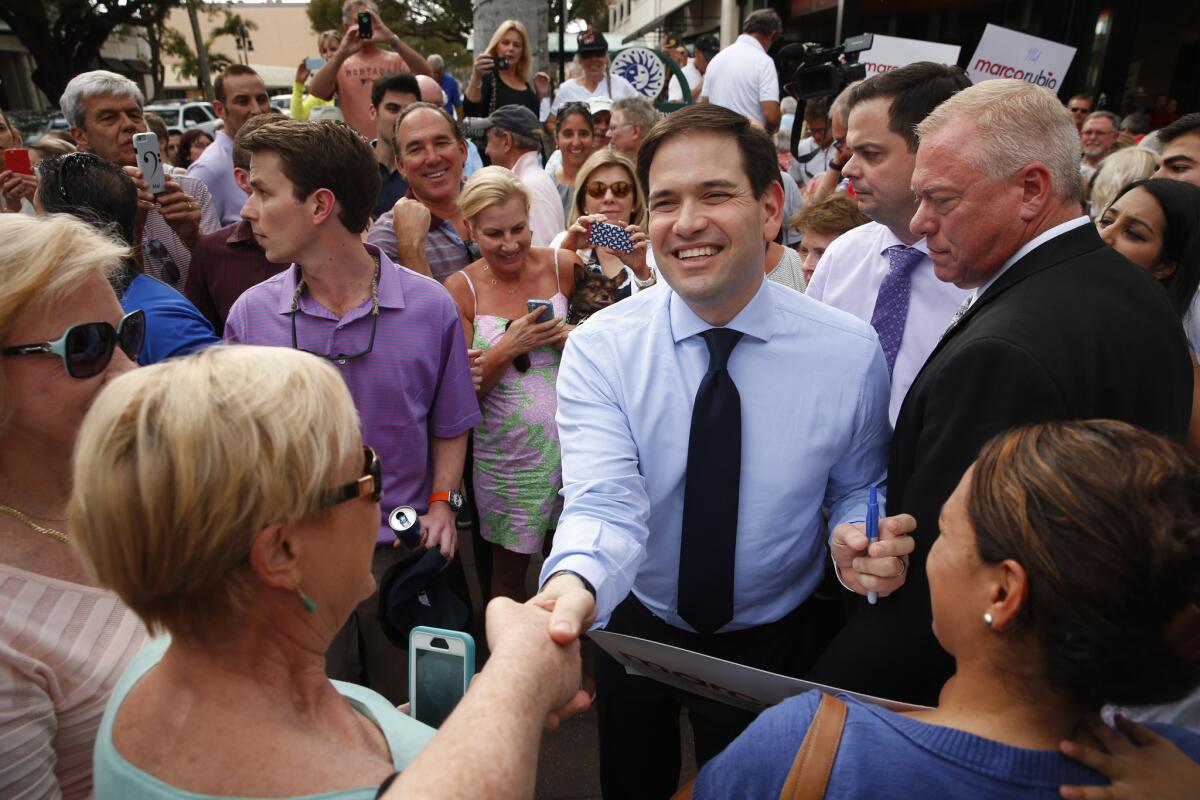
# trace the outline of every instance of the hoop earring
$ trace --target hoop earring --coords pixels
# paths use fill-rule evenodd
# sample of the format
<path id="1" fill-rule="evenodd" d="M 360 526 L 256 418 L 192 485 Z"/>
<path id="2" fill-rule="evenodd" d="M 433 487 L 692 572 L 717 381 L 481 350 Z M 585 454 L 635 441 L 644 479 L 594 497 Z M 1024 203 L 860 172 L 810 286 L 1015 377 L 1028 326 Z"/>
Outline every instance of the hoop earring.
<path id="1" fill-rule="evenodd" d="M 989 612 L 985 612 L 983 615 L 983 622 L 987 627 L 991 628 L 993 624 L 993 615 Z"/>
<path id="2" fill-rule="evenodd" d="M 308 614 L 315 614 L 317 610 L 317 603 L 309 596 L 304 593 L 300 586 L 299 578 L 295 578 L 295 590 L 299 597 L 300 602 Z"/>

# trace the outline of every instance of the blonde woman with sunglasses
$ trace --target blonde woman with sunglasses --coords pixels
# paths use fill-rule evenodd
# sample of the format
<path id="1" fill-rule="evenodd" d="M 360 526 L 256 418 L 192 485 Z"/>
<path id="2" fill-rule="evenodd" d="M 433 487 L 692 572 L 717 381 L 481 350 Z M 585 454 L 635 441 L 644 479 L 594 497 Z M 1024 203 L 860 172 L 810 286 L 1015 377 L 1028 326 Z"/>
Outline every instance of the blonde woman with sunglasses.
<path id="1" fill-rule="evenodd" d="M 591 155 L 577 173 L 574 198 L 568 217 L 568 229 L 553 240 L 550 247 L 576 251 L 586 269 L 620 281 L 617 293 L 618 300 L 628 297 L 640 290 L 654 285 L 657 277 L 654 260 L 645 231 L 648 219 L 644 192 L 636 177 L 633 163 L 618 153 L 605 149 Z M 606 223 L 623 228 L 633 248 L 629 252 L 588 243 L 595 223 Z"/>
<path id="2" fill-rule="evenodd" d="M 71 456 L 84 415 L 108 383 L 134 368 L 145 330 L 142 311 L 124 316 L 108 278 L 129 256 L 129 249 L 67 214 L 45 218 L 8 213 L 0 216 L 0 699 L 0 734 L 5 755 L 0 760 L 0 797 L 83 798 L 93 795 L 92 752 L 105 702 L 121 671 L 145 641 L 145 629 L 118 597 L 95 584 L 72 548 L 77 533 L 67 522 L 68 497 L 71 490 Z"/>

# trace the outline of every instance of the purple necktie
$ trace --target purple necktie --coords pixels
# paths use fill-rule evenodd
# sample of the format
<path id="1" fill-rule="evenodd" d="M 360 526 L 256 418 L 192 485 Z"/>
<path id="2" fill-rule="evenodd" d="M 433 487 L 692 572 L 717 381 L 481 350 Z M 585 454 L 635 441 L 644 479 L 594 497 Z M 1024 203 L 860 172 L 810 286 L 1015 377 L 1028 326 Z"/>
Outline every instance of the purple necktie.
<path id="1" fill-rule="evenodd" d="M 889 270 L 880 287 L 871 319 L 871 325 L 875 328 L 886 359 L 889 375 L 893 373 L 897 354 L 902 340 L 909 307 L 912 271 L 926 256 L 922 251 L 903 245 L 895 245 L 886 249 L 889 262 Z"/>

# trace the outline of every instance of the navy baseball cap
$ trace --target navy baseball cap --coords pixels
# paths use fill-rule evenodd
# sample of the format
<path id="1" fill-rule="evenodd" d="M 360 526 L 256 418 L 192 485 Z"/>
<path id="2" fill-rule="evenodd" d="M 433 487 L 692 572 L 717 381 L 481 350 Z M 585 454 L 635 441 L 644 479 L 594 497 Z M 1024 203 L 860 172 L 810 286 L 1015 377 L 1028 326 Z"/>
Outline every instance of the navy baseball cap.
<path id="1" fill-rule="evenodd" d="M 471 610 L 463 600 L 450 589 L 442 572 L 448 563 L 437 547 L 426 550 L 420 548 L 406 560 L 393 566 L 386 571 L 379 583 L 379 617 L 384 634 L 396 646 L 407 650 L 410 630 L 418 626 L 426 626 L 452 630 L 465 630 L 471 619 Z"/>
<path id="2" fill-rule="evenodd" d="M 588 29 L 577 35 L 577 53 L 581 55 L 597 54 L 598 53 L 606 54 L 608 51 L 608 45 L 604 34 L 594 29 Z"/>

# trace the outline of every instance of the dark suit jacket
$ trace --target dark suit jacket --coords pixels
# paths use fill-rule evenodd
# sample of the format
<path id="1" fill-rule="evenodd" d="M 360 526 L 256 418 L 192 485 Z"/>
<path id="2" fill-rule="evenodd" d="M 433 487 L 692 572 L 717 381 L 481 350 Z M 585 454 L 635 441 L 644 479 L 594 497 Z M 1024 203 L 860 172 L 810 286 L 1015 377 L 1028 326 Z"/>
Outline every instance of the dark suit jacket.
<path id="1" fill-rule="evenodd" d="M 1098 418 L 1118 419 L 1182 439 L 1186 435 L 1191 408 L 1193 371 L 1182 326 L 1159 283 L 1102 242 L 1092 225 L 1082 225 L 1039 246 L 1007 270 L 979 298 L 937 346 L 907 393 L 896 423 L 889 464 L 887 514 L 910 513 L 917 519 L 916 548 L 905 587 L 872 607 L 857 599 L 855 614 L 807 677 L 826 683 L 896 699 L 934 704 L 940 687 L 953 671 L 953 662 L 932 636 L 930 598 L 923 562 L 936 535 L 939 511 L 984 443 L 998 433 L 1021 423 Z"/>

